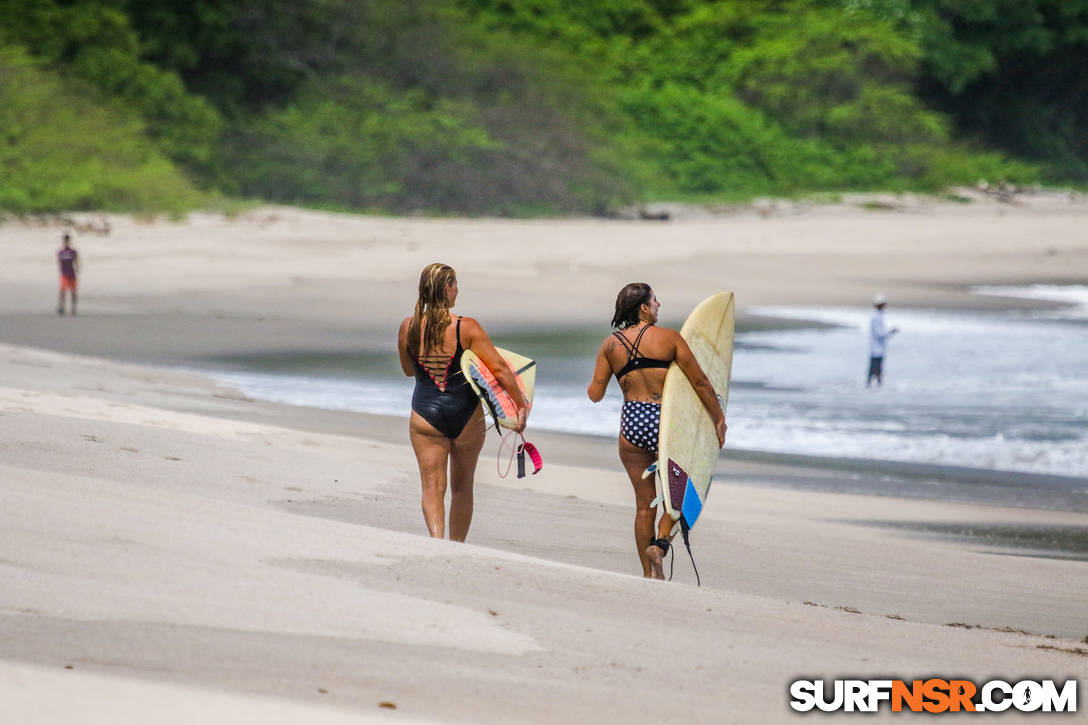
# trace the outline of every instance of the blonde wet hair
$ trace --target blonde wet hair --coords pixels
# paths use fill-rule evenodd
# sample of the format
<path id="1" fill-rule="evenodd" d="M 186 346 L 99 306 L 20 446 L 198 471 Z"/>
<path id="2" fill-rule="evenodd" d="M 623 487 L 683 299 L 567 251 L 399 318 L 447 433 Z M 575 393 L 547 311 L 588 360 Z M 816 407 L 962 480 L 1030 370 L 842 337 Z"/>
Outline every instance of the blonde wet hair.
<path id="1" fill-rule="evenodd" d="M 456 281 L 456 274 L 452 267 L 441 263 L 432 263 L 423 269 L 419 283 L 419 292 L 412 320 L 409 324 L 407 344 L 409 353 L 416 357 L 424 355 L 440 347 L 446 330 L 451 320 L 448 286 Z M 422 341 L 420 337 L 421 328 L 423 330 Z"/>

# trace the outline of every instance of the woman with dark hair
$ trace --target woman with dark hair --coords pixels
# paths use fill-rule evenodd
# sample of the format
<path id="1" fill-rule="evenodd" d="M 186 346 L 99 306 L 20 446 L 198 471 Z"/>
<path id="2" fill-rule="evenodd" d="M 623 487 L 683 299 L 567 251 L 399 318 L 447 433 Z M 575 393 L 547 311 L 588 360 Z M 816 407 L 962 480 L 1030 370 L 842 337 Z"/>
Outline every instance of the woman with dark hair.
<path id="1" fill-rule="evenodd" d="M 483 410 L 476 395 L 461 372 L 461 358 L 465 350 L 472 350 L 490 370 L 518 407 L 518 432 L 524 429 L 529 406 L 509 366 L 476 320 L 449 314 L 458 296 L 456 273 L 447 265 L 437 263 L 426 266 L 420 277 L 418 298 L 413 315 L 401 323 L 398 336 L 398 352 L 404 374 L 416 378 L 409 429 L 410 437 L 421 475 L 423 515 L 431 537 L 443 538 L 446 526 L 445 495 L 448 481 L 450 489 L 449 536 L 451 540 L 465 541 L 472 519 L 474 474 L 486 430 Z"/>
<path id="2" fill-rule="evenodd" d="M 616 330 L 604 339 L 597 356 L 594 375 L 586 393 L 593 402 L 600 402 L 613 374 L 617 379 L 624 396 L 618 444 L 620 459 L 631 481 L 636 498 L 635 535 L 636 546 L 645 577 L 663 579 L 662 560 L 671 543 L 674 520 L 664 514 L 655 529 L 656 509 L 650 506 L 657 493 L 653 477 L 643 478 L 643 472 L 657 460 L 662 391 L 667 370 L 674 360 L 688 378 L 715 424 L 719 445 L 723 445 L 727 426 L 715 391 L 684 339 L 674 330 L 656 327 L 660 305 L 649 284 L 632 283 L 625 286 L 617 297 L 612 327 Z"/>

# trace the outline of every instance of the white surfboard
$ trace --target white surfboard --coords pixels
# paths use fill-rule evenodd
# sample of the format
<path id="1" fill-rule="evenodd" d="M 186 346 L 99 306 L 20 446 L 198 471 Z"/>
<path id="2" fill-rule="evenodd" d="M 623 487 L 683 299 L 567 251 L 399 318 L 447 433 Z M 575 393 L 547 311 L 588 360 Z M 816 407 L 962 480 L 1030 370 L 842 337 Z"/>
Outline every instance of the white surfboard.
<path id="1" fill-rule="evenodd" d="M 663 388 L 658 461 L 657 467 L 665 509 L 674 520 L 684 519 L 689 527 L 694 525 L 705 503 L 720 450 L 713 421 L 685 374 L 674 361 L 668 370 Z M 731 371 L 734 331 L 734 296 L 731 291 L 713 295 L 699 304 L 687 319 L 680 332 L 719 396 L 723 413 L 726 408 Z"/>

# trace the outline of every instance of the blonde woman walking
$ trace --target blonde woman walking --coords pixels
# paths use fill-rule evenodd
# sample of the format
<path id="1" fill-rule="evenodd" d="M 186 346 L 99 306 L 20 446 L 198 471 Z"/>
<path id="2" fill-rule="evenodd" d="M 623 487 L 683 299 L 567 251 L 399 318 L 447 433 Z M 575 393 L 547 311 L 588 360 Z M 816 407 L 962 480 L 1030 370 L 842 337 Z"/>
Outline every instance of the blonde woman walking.
<path id="1" fill-rule="evenodd" d="M 456 272 L 445 264 L 433 263 L 422 271 L 414 314 L 401 323 L 398 336 L 398 351 L 403 373 L 416 379 L 409 425 L 410 438 L 421 474 L 423 515 L 431 537 L 442 538 L 446 535 L 445 493 L 448 486 L 451 491 L 449 518 L 449 539 L 465 541 L 472 520 L 474 476 L 486 429 L 483 410 L 477 397 L 461 372 L 461 358 L 465 350 L 472 350 L 490 370 L 518 406 L 518 432 L 524 429 L 530 405 L 517 385 L 513 372 L 475 319 L 450 314 L 458 295 Z"/>

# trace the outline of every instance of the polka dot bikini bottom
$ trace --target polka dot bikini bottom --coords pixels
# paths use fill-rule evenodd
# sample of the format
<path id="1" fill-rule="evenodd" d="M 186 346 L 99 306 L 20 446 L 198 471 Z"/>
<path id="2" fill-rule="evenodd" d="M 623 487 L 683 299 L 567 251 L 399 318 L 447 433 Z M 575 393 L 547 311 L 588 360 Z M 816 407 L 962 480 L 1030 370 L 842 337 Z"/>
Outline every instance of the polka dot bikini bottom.
<path id="1" fill-rule="evenodd" d="M 658 439 L 660 423 L 661 405 L 656 403 L 633 401 L 625 401 L 622 406 L 621 423 L 621 435 L 631 443 L 655 454 L 658 452 Z"/>

